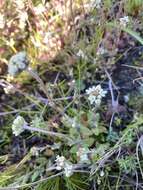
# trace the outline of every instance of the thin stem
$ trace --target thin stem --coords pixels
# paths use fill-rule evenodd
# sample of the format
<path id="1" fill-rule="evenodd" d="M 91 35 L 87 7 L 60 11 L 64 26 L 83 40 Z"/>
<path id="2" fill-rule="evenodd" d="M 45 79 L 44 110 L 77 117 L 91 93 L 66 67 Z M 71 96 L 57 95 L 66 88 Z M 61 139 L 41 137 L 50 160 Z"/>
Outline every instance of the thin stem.
<path id="1" fill-rule="evenodd" d="M 70 139 L 70 138 L 63 134 L 55 132 L 49 131 L 39 128 L 31 127 L 26 124 L 26 125 L 23 126 L 24 129 L 37 132 L 43 133 L 51 136 L 55 136 L 58 137 L 63 138 L 71 142 L 73 141 Z"/>
<path id="2" fill-rule="evenodd" d="M 109 89 L 111 94 L 112 104 L 113 108 L 116 103 L 114 102 L 116 102 L 115 99 L 112 86 L 112 82 L 109 78 Z"/>
<path id="3" fill-rule="evenodd" d="M 142 141 L 143 143 L 143 134 L 139 139 L 137 143 L 136 150 L 137 161 L 139 166 L 140 172 L 143 179 L 143 171 L 140 163 L 139 154 L 139 146 L 140 148 Z"/>
<path id="4" fill-rule="evenodd" d="M 115 114 L 115 112 L 113 112 L 111 118 L 109 128 L 109 134 L 111 134 L 112 130 L 112 125 Z"/>
<path id="5" fill-rule="evenodd" d="M 13 186 L 5 187 L 0 187 L 0 190 L 11 190 L 9 189 L 14 190 L 15 190 L 27 187 L 33 186 L 41 183 L 50 179 L 52 179 L 58 176 L 64 175 L 63 174 L 63 172 L 59 172 L 61 173 L 58 173 L 54 175 L 50 176 L 46 178 L 44 178 L 34 182 L 22 185 L 18 185 L 14 187 Z"/>
<path id="6" fill-rule="evenodd" d="M 45 87 L 45 85 L 41 79 L 35 71 L 34 71 L 29 67 L 28 66 L 27 71 L 35 80 L 36 78 L 36 81 L 40 84 L 43 91 L 48 98 L 49 99 L 51 99 L 49 96 Z"/>
<path id="7" fill-rule="evenodd" d="M 62 112 L 62 109 L 54 104 L 53 100 L 52 99 L 49 95 L 45 87 L 45 85 L 41 79 L 35 71 L 34 71 L 29 67 L 28 66 L 27 70 L 32 77 L 39 83 L 43 91 L 47 97 L 49 102 L 48 102 L 50 106 L 54 109 L 59 112 Z"/>
<path id="8" fill-rule="evenodd" d="M 113 113 L 112 114 L 109 127 L 109 134 L 111 134 L 112 129 L 112 125 L 115 114 L 117 112 L 119 103 L 118 100 L 118 95 L 116 100 L 113 92 L 113 89 L 112 84 L 114 86 L 116 90 L 117 90 L 117 89 L 114 83 L 113 82 L 111 77 L 106 68 L 104 68 L 106 74 L 109 80 L 109 84 L 108 82 L 109 86 L 109 89 L 111 94 L 112 104 Z"/>

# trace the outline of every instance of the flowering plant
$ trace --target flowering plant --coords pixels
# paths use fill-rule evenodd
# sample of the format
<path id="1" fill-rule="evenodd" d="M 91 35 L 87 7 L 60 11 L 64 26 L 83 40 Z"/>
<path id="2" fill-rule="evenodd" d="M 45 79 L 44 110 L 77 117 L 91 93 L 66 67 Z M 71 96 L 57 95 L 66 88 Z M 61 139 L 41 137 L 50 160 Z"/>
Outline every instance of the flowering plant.
<path id="1" fill-rule="evenodd" d="M 23 117 L 19 116 L 13 121 L 12 128 L 13 134 L 16 136 L 20 135 L 24 130 L 24 125 L 26 125 L 26 123 Z"/>
<path id="2" fill-rule="evenodd" d="M 91 87 L 90 88 L 86 90 L 86 94 L 88 95 L 88 99 L 92 105 L 95 104 L 93 105 L 100 106 L 102 97 L 106 97 L 105 96 L 107 92 L 108 91 L 103 90 L 101 86 L 102 85 L 99 85 Z"/>
<path id="3" fill-rule="evenodd" d="M 28 67 L 29 61 L 27 57 L 26 52 L 22 51 L 24 52 L 20 52 L 16 54 L 11 57 L 8 65 L 8 73 L 13 76 L 14 76 L 23 70 L 26 69 L 27 65 Z"/>

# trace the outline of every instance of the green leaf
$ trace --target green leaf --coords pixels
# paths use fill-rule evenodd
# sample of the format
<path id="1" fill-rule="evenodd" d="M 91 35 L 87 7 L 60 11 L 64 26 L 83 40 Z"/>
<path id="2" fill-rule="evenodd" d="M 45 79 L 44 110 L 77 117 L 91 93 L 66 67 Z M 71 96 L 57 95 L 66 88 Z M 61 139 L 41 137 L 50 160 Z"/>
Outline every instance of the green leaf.
<path id="1" fill-rule="evenodd" d="M 74 154 L 77 153 L 78 149 L 78 147 L 79 146 L 75 145 L 70 149 L 70 152 Z"/>
<path id="2" fill-rule="evenodd" d="M 85 88 L 85 85 L 82 80 L 78 79 L 76 81 L 76 88 L 82 90 L 86 89 Z"/>
<path id="3" fill-rule="evenodd" d="M 91 137 L 90 138 L 84 139 L 84 142 L 85 146 L 90 147 L 93 145 L 95 139 Z"/>
<path id="4" fill-rule="evenodd" d="M 89 111 L 87 115 L 88 117 L 88 121 L 90 129 L 91 128 L 97 127 L 99 123 L 100 116 L 99 113 L 95 113 L 97 114 L 93 113 L 95 112 Z"/>
<path id="5" fill-rule="evenodd" d="M 80 129 L 81 134 L 85 137 L 88 137 L 92 135 L 93 134 L 91 130 L 86 127 L 82 126 Z"/>
<path id="6" fill-rule="evenodd" d="M 38 177 L 40 175 L 40 171 L 35 171 L 33 175 L 31 177 L 31 181 L 34 182 Z"/>
<path id="7" fill-rule="evenodd" d="M 71 137 L 77 136 L 75 137 L 77 137 L 79 133 L 78 132 L 76 128 L 71 127 L 69 131 Z"/>
<path id="8" fill-rule="evenodd" d="M 102 126 L 98 126 L 100 127 L 97 127 L 93 129 L 92 130 L 93 133 L 97 136 L 103 133 L 106 133 L 107 131 L 108 130 L 104 127 Z"/>

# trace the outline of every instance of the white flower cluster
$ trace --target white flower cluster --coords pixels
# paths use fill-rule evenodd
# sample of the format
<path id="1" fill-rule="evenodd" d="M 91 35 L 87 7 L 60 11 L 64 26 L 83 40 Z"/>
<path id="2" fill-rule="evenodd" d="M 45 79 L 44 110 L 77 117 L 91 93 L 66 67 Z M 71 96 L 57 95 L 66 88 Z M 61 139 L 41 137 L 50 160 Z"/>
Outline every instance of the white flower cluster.
<path id="1" fill-rule="evenodd" d="M 66 177 L 70 177 L 73 173 L 73 165 L 66 160 L 64 156 L 58 156 L 60 155 L 57 156 L 55 162 L 56 160 L 56 169 L 58 170 L 62 170 L 63 168 L 64 172 L 64 173 Z"/>
<path id="2" fill-rule="evenodd" d="M 12 56 L 9 62 L 8 67 L 8 73 L 13 76 L 20 72 L 21 71 L 25 69 L 26 69 L 26 68 L 29 63 L 26 53 L 27 52 L 20 52 Z"/>
<path id="3" fill-rule="evenodd" d="M 65 160 L 66 160 L 64 156 L 58 156 L 60 155 L 57 156 L 55 162 L 56 160 L 56 170 L 62 170 L 63 169 L 65 164 Z"/>
<path id="4" fill-rule="evenodd" d="M 119 19 L 120 23 L 121 26 L 126 27 L 129 22 L 129 17 L 127 16 L 125 16 Z"/>
<path id="5" fill-rule="evenodd" d="M 73 165 L 67 162 L 66 161 L 64 168 L 64 173 L 66 177 L 70 177 L 73 173 Z"/>
<path id="6" fill-rule="evenodd" d="M 88 163 L 89 161 L 88 155 L 89 151 L 88 149 L 84 148 L 79 148 L 79 150 L 77 152 L 77 156 L 78 156 L 81 163 Z"/>
<path id="7" fill-rule="evenodd" d="M 3 88 L 4 92 L 7 94 L 14 94 L 16 90 L 15 89 L 13 85 L 8 82 L 4 81 L 5 80 L 1 80 L 0 83 L 0 84 Z M 7 80 L 8 81 L 8 77 Z"/>
<path id="8" fill-rule="evenodd" d="M 88 95 L 88 100 L 89 100 L 91 104 L 95 104 L 96 106 L 100 106 L 102 97 L 106 97 L 105 96 L 107 92 L 108 91 L 103 90 L 101 87 L 101 85 L 97 85 L 95 88 L 95 86 L 91 87 L 90 88 L 86 90 L 86 94 Z"/>
<path id="9" fill-rule="evenodd" d="M 26 125 L 26 123 L 23 117 L 19 116 L 18 115 L 14 121 L 13 120 L 12 128 L 13 134 L 16 136 L 20 135 L 24 130 L 24 127 L 22 126 Z"/>

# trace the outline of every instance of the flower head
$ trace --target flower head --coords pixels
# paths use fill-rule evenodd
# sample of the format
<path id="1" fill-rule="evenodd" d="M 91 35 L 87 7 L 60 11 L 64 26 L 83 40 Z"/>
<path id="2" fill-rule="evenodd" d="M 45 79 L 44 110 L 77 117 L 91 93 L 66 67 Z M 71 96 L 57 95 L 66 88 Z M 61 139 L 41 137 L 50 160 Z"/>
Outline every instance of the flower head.
<path id="1" fill-rule="evenodd" d="M 13 122 L 12 126 L 12 130 L 14 135 L 17 136 L 23 132 L 24 130 L 24 125 L 26 125 L 26 123 L 23 117 L 19 116 L 17 116 L 15 120 Z"/>
<path id="2" fill-rule="evenodd" d="M 28 67 L 29 61 L 27 57 L 26 52 L 20 52 L 16 54 L 11 57 L 8 65 L 8 73 L 13 76 L 14 76 L 23 70 L 26 69 L 27 65 Z"/>
<path id="3" fill-rule="evenodd" d="M 103 170 L 100 171 L 100 175 L 102 178 L 105 174 Z"/>
<path id="4" fill-rule="evenodd" d="M 81 57 L 83 59 L 87 60 L 88 59 L 84 52 L 80 49 L 79 50 L 76 55 L 79 57 Z"/>
<path id="5" fill-rule="evenodd" d="M 70 177 L 73 173 L 73 165 L 69 162 L 66 160 L 64 156 L 58 156 L 60 155 L 57 156 L 55 162 L 56 160 L 56 170 L 63 170 L 66 177 Z"/>
<path id="6" fill-rule="evenodd" d="M 125 16 L 119 19 L 120 23 L 121 26 L 126 27 L 126 26 L 129 22 L 129 17 L 127 16 Z"/>
<path id="7" fill-rule="evenodd" d="M 77 150 L 77 155 L 79 158 L 81 163 L 85 163 L 89 162 L 89 158 L 88 157 L 89 150 L 85 148 L 79 148 L 78 152 Z"/>
<path id="8" fill-rule="evenodd" d="M 73 165 L 67 162 L 66 161 L 64 169 L 64 173 L 66 177 L 70 177 L 73 173 Z"/>
<path id="9" fill-rule="evenodd" d="M 0 29 L 3 29 L 5 25 L 5 22 L 4 15 L 0 13 Z"/>
<path id="10" fill-rule="evenodd" d="M 58 170 L 62 170 L 64 168 L 65 160 L 66 160 L 64 156 L 58 156 L 60 155 L 57 156 L 55 162 L 56 160 L 56 169 Z"/>
<path id="11" fill-rule="evenodd" d="M 32 156 L 37 156 L 35 157 L 39 156 L 39 149 L 38 148 L 34 146 L 34 148 L 33 146 L 30 150 L 30 152 Z"/>
<path id="12" fill-rule="evenodd" d="M 107 92 L 108 91 L 104 91 L 101 87 L 101 85 L 97 85 L 95 88 L 95 86 L 91 87 L 90 88 L 86 90 L 86 92 L 88 96 L 88 100 L 89 100 L 91 104 L 95 104 L 96 106 L 100 106 L 102 97 L 106 97 L 105 96 Z"/>

